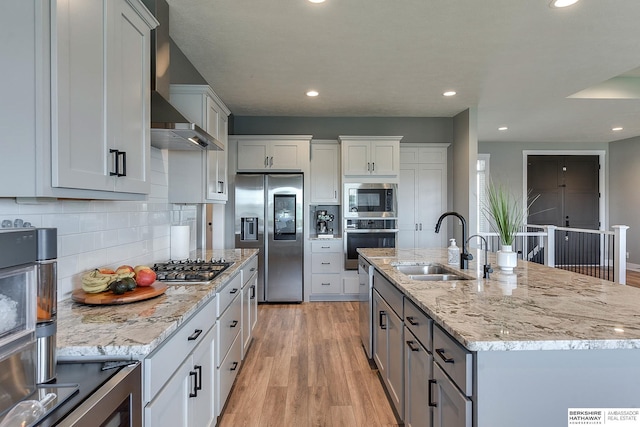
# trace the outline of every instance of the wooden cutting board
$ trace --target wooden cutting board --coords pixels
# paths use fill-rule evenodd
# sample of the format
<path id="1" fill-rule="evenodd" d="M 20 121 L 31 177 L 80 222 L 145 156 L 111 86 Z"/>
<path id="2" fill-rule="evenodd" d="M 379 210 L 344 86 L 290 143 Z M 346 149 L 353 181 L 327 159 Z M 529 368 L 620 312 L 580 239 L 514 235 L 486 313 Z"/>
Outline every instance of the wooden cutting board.
<path id="1" fill-rule="evenodd" d="M 117 295 L 110 291 L 95 293 L 87 293 L 81 289 L 77 289 L 72 292 L 72 300 L 82 304 L 95 305 L 110 305 L 131 303 L 145 300 L 156 297 L 164 293 L 167 288 L 166 284 L 156 281 L 151 286 L 145 287 L 137 287 L 133 290 L 123 294 Z"/>

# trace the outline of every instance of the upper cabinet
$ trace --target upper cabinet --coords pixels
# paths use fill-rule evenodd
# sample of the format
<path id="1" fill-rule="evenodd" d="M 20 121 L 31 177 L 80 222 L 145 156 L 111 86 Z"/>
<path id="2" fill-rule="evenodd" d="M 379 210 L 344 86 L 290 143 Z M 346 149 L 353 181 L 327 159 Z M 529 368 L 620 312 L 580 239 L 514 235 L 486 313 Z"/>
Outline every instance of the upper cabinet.
<path id="1" fill-rule="evenodd" d="M 307 135 L 279 135 L 257 136 L 233 136 L 237 141 L 237 172 L 261 172 L 296 171 L 301 172 L 305 169 L 309 162 L 309 147 L 311 136 Z"/>
<path id="2" fill-rule="evenodd" d="M 169 201 L 173 203 L 225 203 L 228 199 L 227 153 L 228 139 L 228 118 L 230 111 L 209 85 L 181 85 L 173 84 L 170 89 L 171 103 L 188 118 L 204 129 L 208 133 L 222 143 L 224 150 L 180 151 L 169 151 Z"/>
<path id="3" fill-rule="evenodd" d="M 340 146 L 337 141 L 327 140 L 313 140 L 311 144 L 311 159 L 310 166 L 311 178 L 310 187 L 311 185 L 310 200 L 310 204 L 340 204 Z"/>
<path id="4" fill-rule="evenodd" d="M 375 136 L 340 136 L 342 147 L 342 172 L 345 182 L 353 181 L 355 179 L 360 181 L 362 177 L 369 178 L 383 178 L 385 182 L 397 182 L 399 170 L 399 143 L 402 137 L 398 136 L 379 137 Z"/>
<path id="5" fill-rule="evenodd" d="M 12 125 L 27 130 L 22 138 L 8 138 L 2 142 L 5 147 L 20 156 L 31 153 L 24 164 L 0 168 L 7 179 L 0 180 L 0 195 L 10 197 L 59 197 L 115 199 L 143 199 L 150 190 L 150 32 L 158 23 L 139 0 L 122 0 L 89 2 L 78 0 L 35 2 L 30 7 L 21 5 L 15 13 L 2 18 L 2 26 L 7 25 L 17 33 L 12 37 L 25 52 L 31 52 L 31 57 L 10 52 L 8 56 L 15 67 L 24 73 L 1 85 L 18 86 L 23 93 L 17 94 L 15 89 L 9 89 L 1 102 L 5 103 L 10 99 L 23 99 L 33 107 L 17 112 Z M 12 185 L 17 180 L 22 184 Z"/>

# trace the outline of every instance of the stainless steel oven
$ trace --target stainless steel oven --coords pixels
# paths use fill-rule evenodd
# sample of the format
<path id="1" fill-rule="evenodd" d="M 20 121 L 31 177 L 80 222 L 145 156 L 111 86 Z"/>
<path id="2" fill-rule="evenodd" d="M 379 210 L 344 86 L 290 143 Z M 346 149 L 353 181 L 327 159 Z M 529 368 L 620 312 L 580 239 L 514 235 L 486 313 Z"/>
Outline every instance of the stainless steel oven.
<path id="1" fill-rule="evenodd" d="M 358 269 L 358 248 L 395 248 L 396 244 L 398 231 L 396 218 L 370 218 L 366 219 L 345 219 L 344 236 L 344 248 L 345 270 L 351 270 Z"/>
<path id="2" fill-rule="evenodd" d="M 344 183 L 344 202 L 343 206 L 344 212 L 344 218 L 374 218 L 397 217 L 397 184 L 379 183 Z"/>

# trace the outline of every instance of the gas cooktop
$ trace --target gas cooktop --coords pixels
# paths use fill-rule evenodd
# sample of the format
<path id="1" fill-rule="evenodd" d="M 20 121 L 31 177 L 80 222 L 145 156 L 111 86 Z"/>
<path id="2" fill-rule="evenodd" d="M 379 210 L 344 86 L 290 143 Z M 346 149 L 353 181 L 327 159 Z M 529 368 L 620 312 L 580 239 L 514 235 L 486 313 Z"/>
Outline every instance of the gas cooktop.
<path id="1" fill-rule="evenodd" d="M 208 260 L 198 259 L 194 260 L 188 259 L 179 261 L 170 261 L 163 263 L 154 264 L 153 269 L 156 272 L 157 280 L 165 282 L 207 282 L 212 280 L 235 263 L 228 262 L 223 259 L 216 260 L 214 259 Z"/>

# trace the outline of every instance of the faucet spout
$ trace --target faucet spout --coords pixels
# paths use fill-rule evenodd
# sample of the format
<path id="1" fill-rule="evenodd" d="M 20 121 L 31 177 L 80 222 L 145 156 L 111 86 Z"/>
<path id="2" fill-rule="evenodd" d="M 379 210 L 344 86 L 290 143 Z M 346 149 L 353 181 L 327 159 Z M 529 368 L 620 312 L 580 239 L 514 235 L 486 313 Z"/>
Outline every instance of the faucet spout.
<path id="1" fill-rule="evenodd" d="M 468 252 L 466 248 L 467 238 L 467 224 L 465 218 L 460 214 L 456 212 L 446 212 L 441 215 L 436 224 L 435 228 L 435 232 L 439 233 L 442 222 L 446 216 L 455 216 L 461 221 L 462 225 L 462 249 L 460 259 L 460 269 L 468 269 L 468 261 L 473 259 L 473 256 Z"/>
<path id="2" fill-rule="evenodd" d="M 485 237 L 478 234 L 474 234 L 468 238 L 467 242 L 472 239 L 470 238 L 476 237 L 480 238 L 484 243 L 484 259 L 485 263 L 483 267 L 483 278 L 489 279 L 491 277 L 489 276 L 493 271 L 491 264 L 488 263 L 488 245 L 487 241 Z M 481 244 L 481 250 L 482 248 L 482 242 Z"/>

